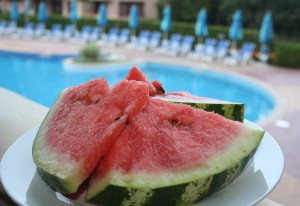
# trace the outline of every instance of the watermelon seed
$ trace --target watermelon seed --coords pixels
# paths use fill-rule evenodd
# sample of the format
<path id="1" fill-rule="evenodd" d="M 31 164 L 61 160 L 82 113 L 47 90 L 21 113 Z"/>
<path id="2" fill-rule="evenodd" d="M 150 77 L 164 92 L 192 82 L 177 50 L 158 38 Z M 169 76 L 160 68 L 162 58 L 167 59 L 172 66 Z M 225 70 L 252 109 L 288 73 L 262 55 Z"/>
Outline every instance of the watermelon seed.
<path id="1" fill-rule="evenodd" d="M 116 121 L 120 119 L 122 117 L 120 116 L 119 116 L 115 118 Z"/>
<path id="2" fill-rule="evenodd" d="M 175 126 L 179 124 L 179 121 L 177 120 L 170 120 L 171 125 L 174 126 Z"/>
<path id="3" fill-rule="evenodd" d="M 164 95 L 165 91 L 163 87 L 159 87 L 160 93 L 161 91 Z"/>
<path id="4" fill-rule="evenodd" d="M 95 101 L 94 104 L 98 103 L 100 99 L 99 99 Z"/>

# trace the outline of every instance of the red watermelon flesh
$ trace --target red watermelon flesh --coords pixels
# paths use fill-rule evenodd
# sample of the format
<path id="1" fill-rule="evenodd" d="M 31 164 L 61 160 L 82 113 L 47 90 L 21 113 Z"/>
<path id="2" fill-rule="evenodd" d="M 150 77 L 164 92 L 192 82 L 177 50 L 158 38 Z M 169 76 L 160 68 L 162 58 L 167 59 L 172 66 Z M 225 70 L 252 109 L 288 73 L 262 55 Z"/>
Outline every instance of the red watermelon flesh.
<path id="1" fill-rule="evenodd" d="M 162 83 L 156 80 L 152 82 L 151 83 L 148 79 L 140 69 L 135 66 L 133 67 L 132 67 L 125 79 L 130 80 L 142 81 L 147 83 L 149 87 L 149 93 L 151 96 L 157 94 L 163 94 L 165 92 L 162 86 Z"/>
<path id="2" fill-rule="evenodd" d="M 69 88 L 64 92 L 56 105 L 51 110 L 48 118 L 42 123 L 33 147 L 33 156 L 35 161 L 39 168 L 50 174 L 55 176 L 63 173 L 61 179 L 66 182 L 71 181 L 71 188 L 65 188 L 64 192 L 52 185 L 52 186 L 59 191 L 66 193 L 71 193 L 76 191 L 78 187 L 90 174 L 94 169 L 100 158 L 105 155 L 108 150 L 129 121 L 143 109 L 147 101 L 149 94 L 148 84 L 142 82 L 125 80 L 119 83 L 110 91 L 107 82 L 103 79 L 98 79 L 76 87 Z"/>
<path id="3" fill-rule="evenodd" d="M 177 105 L 157 100 L 149 100 L 147 107 L 131 122 L 121 134 L 107 155 L 102 161 L 101 165 L 104 170 L 113 169 L 121 170 L 126 173 L 129 172 L 142 171 L 153 172 L 170 171 L 188 168 L 192 166 L 203 165 L 207 159 L 214 155 L 216 150 L 221 152 L 226 146 L 226 142 L 230 142 L 231 138 L 235 137 L 238 133 L 241 125 L 235 122 L 226 121 L 222 116 L 200 110 L 197 111 L 189 106 L 183 105 Z M 207 150 L 203 148 L 212 148 Z"/>
<path id="4" fill-rule="evenodd" d="M 240 141 L 236 139 L 250 138 L 248 134 L 244 134 L 247 130 L 245 125 L 239 122 L 229 120 L 220 115 L 200 109 L 195 109 L 187 105 L 169 103 L 150 98 L 147 105 L 143 111 L 138 114 L 122 132 L 115 143 L 104 158 L 103 158 L 93 174 L 87 195 L 87 199 L 91 198 L 105 188 L 108 184 L 112 184 L 127 187 L 131 185 L 136 185 L 140 188 L 154 186 L 157 179 L 158 185 L 162 182 L 175 182 L 182 183 L 180 179 L 176 177 L 171 180 L 165 180 L 169 177 L 163 174 L 173 174 L 183 173 L 190 174 L 186 171 L 192 171 L 196 168 L 206 168 L 215 157 L 227 152 L 233 142 Z M 243 153 L 243 147 L 237 147 L 233 148 Z M 189 174 L 188 178 L 193 178 L 194 175 Z"/>

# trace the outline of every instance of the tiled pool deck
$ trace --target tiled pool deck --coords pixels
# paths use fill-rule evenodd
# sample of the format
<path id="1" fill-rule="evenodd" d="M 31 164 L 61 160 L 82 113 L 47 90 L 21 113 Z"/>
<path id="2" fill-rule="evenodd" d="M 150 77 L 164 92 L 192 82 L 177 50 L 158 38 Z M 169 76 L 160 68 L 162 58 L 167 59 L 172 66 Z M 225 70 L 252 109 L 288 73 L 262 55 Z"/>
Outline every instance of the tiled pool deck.
<path id="1" fill-rule="evenodd" d="M 213 70 L 237 75 L 241 75 L 262 85 L 271 91 L 277 98 L 278 105 L 273 113 L 263 121 L 258 123 L 275 138 L 281 147 L 285 158 L 285 168 L 283 176 L 279 184 L 264 202 L 259 203 L 260 206 L 265 205 L 275 205 L 280 204 L 290 206 L 295 206 L 300 204 L 300 194 L 299 190 L 300 186 L 300 160 L 299 156 L 300 146 L 300 134 L 298 125 L 300 122 L 300 70 L 274 67 L 254 62 L 247 65 L 237 66 L 230 66 L 215 62 L 208 63 L 197 60 L 189 60 L 183 57 L 169 57 L 164 55 L 141 51 L 131 50 L 126 50 L 122 48 L 116 48 L 102 47 L 102 53 L 112 53 L 120 55 L 129 60 L 136 61 L 155 61 L 167 63 L 187 65 L 206 68 Z M 0 50 L 8 50 L 30 52 L 49 55 L 50 54 L 77 54 L 82 45 L 77 44 L 54 42 L 27 41 L 23 40 L 14 40 L 7 38 L 0 37 Z M 4 90 L 0 89 L 0 134 L 10 129 L 5 127 L 4 120 L 2 119 L 3 115 L 2 103 L 8 93 Z M 41 115 L 44 115 L 46 108 L 34 105 L 39 109 Z M 0 200 L 0 205 L 5 205 L 1 200 L 6 199 L 1 193 Z M 11 132 L 11 136 L 20 134 Z M 28 103 L 28 107 L 32 107 L 32 103 Z M 40 120 L 37 118 L 33 125 Z M 0 151 L 1 157 L 4 151 Z M 16 139 L 18 136 L 14 136 Z"/>

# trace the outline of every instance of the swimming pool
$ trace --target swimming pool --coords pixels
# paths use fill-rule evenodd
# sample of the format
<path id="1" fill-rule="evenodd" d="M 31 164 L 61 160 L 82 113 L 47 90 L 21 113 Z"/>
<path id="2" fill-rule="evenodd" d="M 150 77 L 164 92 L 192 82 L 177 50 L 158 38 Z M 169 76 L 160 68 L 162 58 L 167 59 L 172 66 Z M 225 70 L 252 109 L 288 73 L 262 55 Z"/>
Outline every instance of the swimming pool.
<path id="1" fill-rule="evenodd" d="M 0 86 L 9 89 L 43 105 L 50 107 L 56 98 L 60 91 L 67 87 L 79 84 L 101 76 L 105 77 L 112 86 L 125 77 L 132 64 L 125 63 L 112 66 L 106 66 L 102 69 L 84 70 L 65 70 L 62 63 L 65 56 L 41 56 L 33 54 L 23 54 L 4 51 L 0 51 Z M 236 77 L 207 70 L 194 69 L 186 66 L 182 66 L 150 62 L 136 63 L 143 71 L 147 75 L 150 80 L 156 79 L 162 82 L 166 91 L 188 91 L 193 94 L 212 98 L 216 98 L 229 101 L 240 102 L 245 104 L 245 118 L 254 121 L 260 120 L 269 115 L 275 106 L 275 99 L 265 89 L 252 83 L 252 82 Z"/>

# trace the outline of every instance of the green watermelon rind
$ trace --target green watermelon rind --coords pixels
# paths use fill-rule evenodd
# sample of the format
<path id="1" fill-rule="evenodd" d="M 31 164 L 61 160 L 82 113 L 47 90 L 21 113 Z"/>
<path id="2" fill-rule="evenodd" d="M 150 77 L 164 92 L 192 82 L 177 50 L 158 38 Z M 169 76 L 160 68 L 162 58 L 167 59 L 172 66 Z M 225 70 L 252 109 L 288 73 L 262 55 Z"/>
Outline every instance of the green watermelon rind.
<path id="1" fill-rule="evenodd" d="M 209 171 L 205 171 L 194 169 L 177 173 L 167 174 L 159 174 L 147 177 L 147 182 L 144 184 L 138 181 L 139 179 L 138 175 L 129 177 L 127 175 L 117 174 L 113 174 L 104 181 L 97 183 L 97 188 L 90 188 L 86 195 L 86 199 L 89 203 L 106 206 L 107 205 L 111 206 L 120 205 L 143 205 L 147 206 L 158 205 L 189 205 L 204 199 L 210 196 L 230 184 L 243 170 L 256 151 L 264 134 L 264 130 L 251 129 L 251 135 L 252 141 L 248 142 L 242 141 L 236 144 L 233 149 L 216 162 L 212 162 L 211 166 L 217 166 Z M 240 151 L 239 146 L 244 149 Z M 236 153 L 237 149 L 240 152 Z M 140 175 L 145 177 L 145 174 Z"/>
<path id="2" fill-rule="evenodd" d="M 55 190 L 61 193 L 71 193 L 76 192 L 79 184 L 77 183 L 81 181 L 79 171 L 78 174 L 73 172 L 73 176 L 71 171 L 61 172 L 64 170 L 55 169 L 53 166 L 53 162 L 51 163 L 51 167 L 46 165 L 48 164 L 42 159 L 46 156 L 51 155 L 52 161 L 56 161 L 56 156 L 51 151 L 47 151 L 44 142 L 44 133 L 53 114 L 60 103 L 64 95 L 67 90 L 63 90 L 59 95 L 48 112 L 46 116 L 42 122 L 40 126 L 33 144 L 32 150 L 32 154 L 33 160 L 37 167 L 37 171 L 38 171 L 40 175 L 45 181 L 48 184 Z M 65 165 L 61 160 L 57 160 L 57 165 Z"/>
<path id="3" fill-rule="evenodd" d="M 221 115 L 228 119 L 236 121 L 243 122 L 244 120 L 244 104 L 240 103 L 224 102 L 212 102 L 214 101 L 209 102 L 205 101 L 206 102 L 196 101 L 184 101 L 168 100 L 161 98 L 157 98 L 164 101 L 169 102 L 189 105 L 195 108 L 202 109 L 209 112 L 213 112 Z"/>

